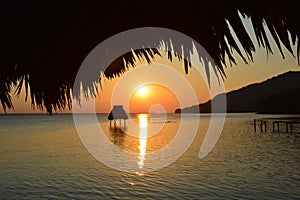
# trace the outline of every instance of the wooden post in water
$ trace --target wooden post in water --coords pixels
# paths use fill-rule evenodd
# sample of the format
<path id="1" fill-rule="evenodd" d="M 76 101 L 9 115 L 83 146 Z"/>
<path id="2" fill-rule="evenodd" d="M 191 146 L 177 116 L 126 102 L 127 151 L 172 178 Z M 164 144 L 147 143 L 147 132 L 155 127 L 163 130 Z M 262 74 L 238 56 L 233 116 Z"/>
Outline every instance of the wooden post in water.
<path id="1" fill-rule="evenodd" d="M 264 121 L 264 124 L 265 132 L 267 132 L 267 121 Z"/>
<path id="2" fill-rule="evenodd" d="M 287 129 L 287 133 L 290 133 L 288 132 L 292 133 L 293 131 L 293 122 L 286 122 L 287 126 L 289 125 L 290 127 L 290 132 L 288 128 Z"/>
<path id="3" fill-rule="evenodd" d="M 278 121 L 274 121 L 273 124 L 273 132 L 278 132 L 279 134 L 279 122 Z M 275 128 L 275 124 L 277 127 L 277 131 Z"/>
<path id="4" fill-rule="evenodd" d="M 262 129 L 263 124 L 262 126 L 263 123 L 261 119 L 260 124 L 260 128 L 262 133 L 263 131 L 263 127 Z"/>

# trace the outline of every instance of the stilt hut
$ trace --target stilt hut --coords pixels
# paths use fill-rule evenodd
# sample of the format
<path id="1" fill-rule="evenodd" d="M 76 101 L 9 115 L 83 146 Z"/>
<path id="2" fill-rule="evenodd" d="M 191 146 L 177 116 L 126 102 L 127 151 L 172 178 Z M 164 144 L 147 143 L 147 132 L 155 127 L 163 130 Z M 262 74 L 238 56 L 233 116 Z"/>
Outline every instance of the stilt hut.
<path id="1" fill-rule="evenodd" d="M 114 125 L 116 128 L 116 120 L 118 119 L 120 120 L 120 124 L 121 126 L 121 121 L 123 118 L 124 122 L 124 128 L 126 125 L 126 119 L 128 119 L 128 117 L 122 105 L 114 105 L 112 110 L 108 116 L 108 120 L 110 120 L 110 127 L 111 125 L 111 121 L 114 120 Z"/>

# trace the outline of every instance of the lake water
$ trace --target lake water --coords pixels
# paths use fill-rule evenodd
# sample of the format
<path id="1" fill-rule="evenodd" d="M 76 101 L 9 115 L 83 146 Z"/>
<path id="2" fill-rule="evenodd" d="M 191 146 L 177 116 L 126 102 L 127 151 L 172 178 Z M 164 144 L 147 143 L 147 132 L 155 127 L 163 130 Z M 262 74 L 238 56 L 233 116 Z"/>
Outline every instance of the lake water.
<path id="1" fill-rule="evenodd" d="M 192 144 L 179 159 L 163 168 L 145 173 L 132 173 L 116 170 L 97 160 L 84 146 L 75 128 L 72 115 L 16 115 L 0 116 L 0 199 L 7 199 L 300 199 L 300 133 L 273 133 L 269 131 L 265 133 L 253 133 L 253 118 L 273 116 L 250 114 L 228 114 L 220 137 L 213 149 L 208 155 L 201 159 L 198 155 L 210 121 L 210 115 L 201 115 L 198 129 Z M 148 116 L 132 115 L 134 124 L 127 124 L 122 130 L 111 128 L 105 115 L 98 115 L 99 124 L 107 138 L 117 149 L 134 153 L 137 156 L 124 160 L 120 159 L 121 164 L 135 163 L 137 169 L 142 169 L 152 162 L 163 164 L 168 161 L 149 156 L 151 153 L 163 148 L 174 139 L 182 120 L 194 121 L 199 119 L 199 115 L 187 115 L 183 120 L 179 115 L 171 114 L 165 119 L 160 117 L 152 118 Z M 107 151 L 107 157 L 115 157 L 113 153 Z M 86 126 L 94 126 L 87 121 Z M 157 134 L 150 134 L 159 130 Z"/>

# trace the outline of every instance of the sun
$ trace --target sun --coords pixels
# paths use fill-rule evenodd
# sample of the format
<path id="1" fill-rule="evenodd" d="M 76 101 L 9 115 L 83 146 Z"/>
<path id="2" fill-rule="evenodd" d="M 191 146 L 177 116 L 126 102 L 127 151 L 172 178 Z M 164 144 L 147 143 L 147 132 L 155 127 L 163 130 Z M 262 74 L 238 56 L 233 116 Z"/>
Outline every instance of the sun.
<path id="1" fill-rule="evenodd" d="M 142 96 L 144 96 L 148 93 L 148 89 L 146 87 L 142 87 L 138 89 L 137 93 Z"/>

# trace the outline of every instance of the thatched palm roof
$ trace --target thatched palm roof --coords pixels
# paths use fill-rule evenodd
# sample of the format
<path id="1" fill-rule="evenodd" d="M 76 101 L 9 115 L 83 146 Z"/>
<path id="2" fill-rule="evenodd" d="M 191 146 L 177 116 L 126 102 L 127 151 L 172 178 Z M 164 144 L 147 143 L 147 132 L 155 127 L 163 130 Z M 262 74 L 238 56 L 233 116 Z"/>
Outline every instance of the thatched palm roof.
<path id="1" fill-rule="evenodd" d="M 109 1 L 105 2 L 96 0 L 86 1 L 37 1 L 33 0 L 23 1 L 14 0 L 2 3 L 0 14 L 1 33 L 0 44 L 0 100 L 4 110 L 12 108 L 11 96 L 13 92 L 11 87 L 19 82 L 16 94 L 19 94 L 24 83 L 26 94 L 30 97 L 32 105 L 41 109 L 45 108 L 50 113 L 58 109 L 64 109 L 71 106 L 72 96 L 71 92 L 77 72 L 85 56 L 98 44 L 107 38 L 122 31 L 140 27 L 164 27 L 181 32 L 191 37 L 204 47 L 213 59 L 219 72 L 225 76 L 224 67 L 228 58 L 231 63 L 236 63 L 236 59 L 232 55 L 235 50 L 245 63 L 253 61 L 252 53 L 256 50 L 253 42 L 242 24 L 239 13 L 245 17 L 250 17 L 254 28 L 258 44 L 266 49 L 268 53 L 273 53 L 264 26 L 266 23 L 284 59 L 282 48 L 285 48 L 299 60 L 299 46 L 300 20 L 298 8 L 294 1 L 259 0 L 227 1 L 216 0 L 190 1 L 184 1 L 180 3 L 165 1 L 129 1 Z M 121 57 L 109 66 L 105 73 L 105 77 L 114 77 L 126 69 Z M 148 61 L 158 52 L 154 49 L 141 49 L 135 51 L 140 55 L 146 56 Z M 227 19 L 235 32 L 243 50 L 239 48 L 228 27 Z M 128 64 L 134 64 L 133 55 L 128 47 L 128 53 L 124 55 Z M 173 43 L 174 49 L 178 49 L 176 54 L 179 58 L 184 54 L 180 50 L 181 43 Z M 185 70 L 188 71 L 189 57 L 187 52 L 185 58 Z M 190 46 L 185 46 L 184 51 L 190 51 L 192 47 L 192 42 Z M 94 83 L 84 83 L 84 89 L 88 88 Z M 292 51 L 291 45 L 297 45 L 297 52 Z"/>
<path id="2" fill-rule="evenodd" d="M 124 119 L 124 120 L 128 119 L 128 117 L 122 105 L 114 105 L 112 110 L 111 111 L 108 116 L 108 120 Z"/>

